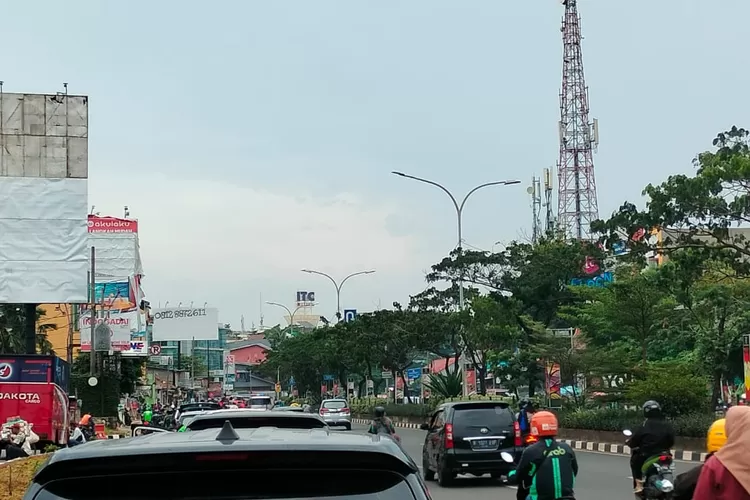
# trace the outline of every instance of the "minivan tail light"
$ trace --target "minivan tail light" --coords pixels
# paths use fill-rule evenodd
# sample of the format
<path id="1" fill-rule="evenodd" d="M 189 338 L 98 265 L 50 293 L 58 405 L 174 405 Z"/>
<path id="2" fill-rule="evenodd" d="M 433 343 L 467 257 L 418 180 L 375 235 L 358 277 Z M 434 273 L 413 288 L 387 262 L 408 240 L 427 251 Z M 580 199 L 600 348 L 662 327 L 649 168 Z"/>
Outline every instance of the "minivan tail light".
<path id="1" fill-rule="evenodd" d="M 350 413 L 350 409 L 348 408 L 343 408 L 339 411 L 342 413 L 348 414 Z"/>
<path id="2" fill-rule="evenodd" d="M 445 424 L 445 448 L 447 449 L 451 449 L 454 447 L 453 434 L 453 425 L 451 424 Z"/>
<path id="3" fill-rule="evenodd" d="M 326 408 L 321 408 L 320 410 L 320 414 L 327 413 L 330 411 Z"/>
<path id="4" fill-rule="evenodd" d="M 523 445 L 521 433 L 520 425 L 517 421 L 515 422 L 514 423 L 514 445 L 517 446 L 521 446 Z"/>

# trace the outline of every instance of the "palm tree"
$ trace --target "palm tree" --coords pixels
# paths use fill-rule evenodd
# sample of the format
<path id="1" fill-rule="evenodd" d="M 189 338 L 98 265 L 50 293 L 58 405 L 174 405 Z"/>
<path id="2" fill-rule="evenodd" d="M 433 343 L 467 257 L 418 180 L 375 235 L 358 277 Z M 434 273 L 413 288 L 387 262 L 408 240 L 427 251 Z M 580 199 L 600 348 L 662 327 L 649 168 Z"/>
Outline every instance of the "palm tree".
<path id="1" fill-rule="evenodd" d="M 0 354 L 24 354 L 26 347 L 24 335 L 25 320 L 24 307 L 20 304 L 0 304 Z M 52 346 L 47 337 L 47 333 L 51 330 L 56 328 L 54 324 L 48 323 L 38 325 L 36 339 L 37 352 L 41 354 L 50 354 L 54 352 Z M 36 315 L 37 322 L 43 318 L 45 312 L 41 309 L 37 308 Z"/>

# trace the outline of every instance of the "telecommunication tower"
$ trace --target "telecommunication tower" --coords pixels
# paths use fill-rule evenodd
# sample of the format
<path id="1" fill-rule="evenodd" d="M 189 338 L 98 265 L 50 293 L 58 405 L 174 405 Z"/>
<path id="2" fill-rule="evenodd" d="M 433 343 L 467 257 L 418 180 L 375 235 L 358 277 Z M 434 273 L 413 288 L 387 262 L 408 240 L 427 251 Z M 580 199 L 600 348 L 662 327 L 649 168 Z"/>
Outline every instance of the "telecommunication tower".
<path id="1" fill-rule="evenodd" d="M 591 239 L 590 223 L 598 218 L 598 207 L 594 174 L 593 153 L 599 141 L 597 121 L 589 122 L 589 108 L 588 89 L 585 83 L 581 45 L 580 19 L 577 8 L 577 0 L 562 0 L 565 12 L 561 29 L 563 41 L 563 61 L 562 84 L 560 96 L 561 119 L 559 124 L 560 146 L 558 168 L 558 228 L 564 232 L 567 238 L 585 240 Z"/>

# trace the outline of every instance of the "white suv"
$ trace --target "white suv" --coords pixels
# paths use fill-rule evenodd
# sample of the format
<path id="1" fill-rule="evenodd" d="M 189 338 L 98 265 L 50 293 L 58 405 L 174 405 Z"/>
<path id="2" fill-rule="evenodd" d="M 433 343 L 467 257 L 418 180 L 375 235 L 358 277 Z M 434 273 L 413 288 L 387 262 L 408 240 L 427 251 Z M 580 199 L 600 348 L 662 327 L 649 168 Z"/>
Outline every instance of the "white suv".
<path id="1" fill-rule="evenodd" d="M 351 413 L 346 400 L 342 399 L 327 399 L 322 401 L 319 412 L 319 415 L 327 422 L 329 426 L 345 426 L 347 430 L 351 430 Z"/>

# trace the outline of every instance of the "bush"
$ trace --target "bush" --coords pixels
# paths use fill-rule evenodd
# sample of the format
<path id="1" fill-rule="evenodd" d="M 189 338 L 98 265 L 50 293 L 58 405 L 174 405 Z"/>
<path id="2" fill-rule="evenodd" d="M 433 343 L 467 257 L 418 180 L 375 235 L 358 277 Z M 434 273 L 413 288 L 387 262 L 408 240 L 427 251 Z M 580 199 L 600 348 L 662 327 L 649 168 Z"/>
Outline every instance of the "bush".
<path id="1" fill-rule="evenodd" d="M 586 409 L 569 412 L 559 412 L 558 417 L 561 428 L 619 432 L 625 429 L 634 429 L 642 425 L 644 419 L 640 411 L 636 411 L 616 409 Z M 709 427 L 716 417 L 710 414 L 693 413 L 674 417 L 669 419 L 674 427 L 676 436 L 689 437 L 705 437 Z"/>
<path id="2" fill-rule="evenodd" d="M 709 396 L 706 380 L 693 374 L 683 365 L 674 363 L 649 366 L 645 378 L 629 383 L 626 391 L 627 399 L 638 406 L 649 400 L 656 400 L 661 404 L 665 415 L 675 418 L 681 415 L 688 415 L 706 410 L 709 406 Z"/>

